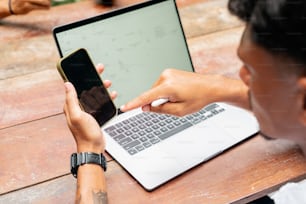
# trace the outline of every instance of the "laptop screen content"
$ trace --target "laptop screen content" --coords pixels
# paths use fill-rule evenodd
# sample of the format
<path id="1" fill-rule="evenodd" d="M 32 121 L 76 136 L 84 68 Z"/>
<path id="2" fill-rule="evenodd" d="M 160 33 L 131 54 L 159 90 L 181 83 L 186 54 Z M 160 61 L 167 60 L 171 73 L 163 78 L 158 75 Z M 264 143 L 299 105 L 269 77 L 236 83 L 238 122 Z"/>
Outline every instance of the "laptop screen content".
<path id="1" fill-rule="evenodd" d="M 152 87 L 153 83 L 157 80 L 162 71 L 167 68 L 175 68 L 189 71 L 193 71 L 193 68 L 178 13 L 174 0 L 168 0 L 153 4 L 149 2 L 147 6 L 140 9 L 134 8 L 132 11 L 127 8 L 122 11 L 119 16 L 115 11 L 106 15 L 82 21 L 75 25 L 73 24 L 60 28 L 63 30 L 55 30 L 54 34 L 62 56 L 64 56 L 79 48 L 86 48 L 95 64 L 102 63 L 105 65 L 105 70 L 102 75 L 102 79 L 108 79 L 112 81 L 112 86 L 109 91 L 118 91 L 118 96 L 114 102 L 119 107 L 148 89 Z"/>

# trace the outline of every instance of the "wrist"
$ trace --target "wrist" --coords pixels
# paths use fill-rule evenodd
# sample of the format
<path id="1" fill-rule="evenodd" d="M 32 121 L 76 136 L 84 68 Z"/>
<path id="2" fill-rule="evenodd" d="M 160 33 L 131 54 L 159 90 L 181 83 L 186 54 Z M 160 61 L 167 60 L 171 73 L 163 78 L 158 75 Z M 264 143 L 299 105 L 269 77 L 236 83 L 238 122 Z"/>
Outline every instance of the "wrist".
<path id="1" fill-rule="evenodd" d="M 209 87 L 211 88 L 210 93 L 210 102 L 222 102 L 229 103 L 233 105 L 248 109 L 250 109 L 249 105 L 248 94 L 248 88 L 241 80 L 229 78 L 221 75 L 203 75 L 204 79 L 202 83 L 201 89 L 203 90 L 203 94 L 207 92 L 207 83 L 205 83 L 205 79 L 208 79 L 205 77 L 209 77 Z"/>
<path id="2" fill-rule="evenodd" d="M 78 153 L 83 152 L 89 152 L 98 153 L 96 154 L 104 153 L 104 146 L 100 145 L 90 145 L 86 144 L 88 145 L 77 145 L 77 151 Z"/>

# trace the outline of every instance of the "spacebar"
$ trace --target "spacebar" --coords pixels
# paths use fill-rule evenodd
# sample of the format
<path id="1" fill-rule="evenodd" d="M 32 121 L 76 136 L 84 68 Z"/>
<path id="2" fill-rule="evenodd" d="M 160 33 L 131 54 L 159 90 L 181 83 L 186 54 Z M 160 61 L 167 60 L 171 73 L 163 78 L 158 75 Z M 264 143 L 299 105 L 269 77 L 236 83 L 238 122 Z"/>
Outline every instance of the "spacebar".
<path id="1" fill-rule="evenodd" d="M 179 126 L 174 129 L 170 130 L 170 131 L 158 136 L 161 140 L 163 140 L 183 130 L 193 125 L 191 124 L 193 123 L 188 123 L 190 122 L 186 123 L 185 123 L 180 126 Z"/>

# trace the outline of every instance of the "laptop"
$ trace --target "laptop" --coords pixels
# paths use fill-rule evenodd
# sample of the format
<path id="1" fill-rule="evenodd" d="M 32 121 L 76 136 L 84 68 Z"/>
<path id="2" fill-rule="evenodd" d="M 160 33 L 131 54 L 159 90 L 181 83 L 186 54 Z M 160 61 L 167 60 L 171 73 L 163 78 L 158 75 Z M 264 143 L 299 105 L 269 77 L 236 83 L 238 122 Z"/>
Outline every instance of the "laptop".
<path id="1" fill-rule="evenodd" d="M 117 90 L 119 97 L 113 102 L 119 107 L 150 88 L 165 68 L 174 68 L 192 72 L 194 70 L 178 12 L 175 0 L 156 0 L 147 1 L 75 22 L 53 28 L 53 33 L 61 58 L 79 48 L 86 48 L 95 64 L 102 63 L 106 66 L 101 79 L 109 79 L 113 82 L 110 91 Z M 106 151 L 138 182 L 149 192 L 198 165 L 215 157 L 221 153 L 257 133 L 259 129 L 258 123 L 252 114 L 244 110 L 225 103 L 214 103 L 208 105 L 198 112 L 182 117 L 146 112 L 142 112 L 140 108 L 125 113 L 121 113 L 101 128 L 106 139 Z"/>

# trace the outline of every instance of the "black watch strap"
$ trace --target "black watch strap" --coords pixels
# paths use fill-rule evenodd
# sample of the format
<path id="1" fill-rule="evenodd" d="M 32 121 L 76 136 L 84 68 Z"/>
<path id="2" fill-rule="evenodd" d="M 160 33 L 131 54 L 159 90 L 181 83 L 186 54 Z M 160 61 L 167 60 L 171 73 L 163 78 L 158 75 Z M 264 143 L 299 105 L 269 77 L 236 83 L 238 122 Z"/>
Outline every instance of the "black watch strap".
<path id="1" fill-rule="evenodd" d="M 106 161 L 106 160 L 103 154 L 99 154 L 91 152 L 83 152 L 79 153 L 73 153 L 71 156 L 71 172 L 74 177 L 77 178 L 77 174 L 78 168 L 80 165 L 89 164 L 96 164 L 102 167 L 105 172 L 107 168 Z"/>

